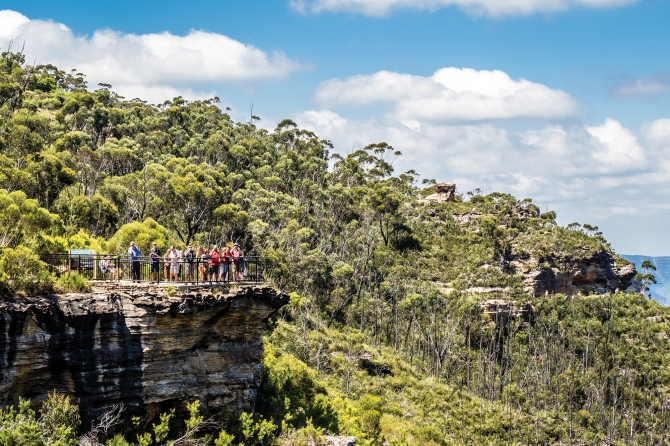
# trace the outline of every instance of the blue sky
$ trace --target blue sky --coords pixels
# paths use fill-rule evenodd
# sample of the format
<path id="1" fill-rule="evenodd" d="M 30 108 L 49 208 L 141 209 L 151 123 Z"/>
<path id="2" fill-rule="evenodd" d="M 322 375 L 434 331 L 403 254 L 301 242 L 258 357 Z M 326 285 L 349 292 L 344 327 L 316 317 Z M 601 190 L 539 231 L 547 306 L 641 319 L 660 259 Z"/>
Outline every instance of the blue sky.
<path id="1" fill-rule="evenodd" d="M 176 92 L 194 98 L 216 93 L 240 120 L 248 116 L 249 103 L 268 128 L 286 116 L 332 140 L 341 152 L 380 140 L 387 140 L 406 155 L 398 162 L 398 170 L 413 168 L 432 179 L 457 182 L 462 191 L 477 186 L 534 198 L 543 208 L 558 210 L 561 223 L 577 221 L 598 225 L 619 252 L 670 256 L 670 46 L 670 2 L 653 0 L 417 0 L 408 8 L 403 0 L 308 0 L 302 12 L 298 1 L 177 2 L 173 1 L 62 2 L 1 1 L 0 10 L 15 11 L 7 23 L 14 23 L 10 37 L 26 43 L 26 53 L 37 60 L 88 72 L 91 82 L 110 81 L 117 89 L 159 101 Z M 216 54 L 221 58 L 217 65 L 205 67 L 179 53 L 172 59 L 178 70 L 167 61 L 143 64 L 145 59 L 121 55 L 150 44 L 142 36 L 167 32 L 172 38 L 152 38 L 164 50 L 194 30 L 206 31 L 195 42 L 205 55 Z M 97 44 L 93 35 L 107 29 L 113 44 Z M 225 58 L 230 51 L 240 51 L 242 62 L 228 66 Z M 103 71 L 96 57 L 118 58 Z M 48 25 L 65 24 L 70 34 Z M 215 36 L 220 35 L 236 41 L 238 46 Z M 476 11 L 461 9 L 474 3 Z"/>

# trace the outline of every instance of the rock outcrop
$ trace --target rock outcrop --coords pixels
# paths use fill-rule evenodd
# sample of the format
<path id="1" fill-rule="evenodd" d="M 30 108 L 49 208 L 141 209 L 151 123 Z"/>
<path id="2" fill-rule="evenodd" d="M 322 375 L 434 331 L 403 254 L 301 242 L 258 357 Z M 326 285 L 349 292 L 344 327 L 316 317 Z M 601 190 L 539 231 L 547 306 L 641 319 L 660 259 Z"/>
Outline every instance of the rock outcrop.
<path id="1" fill-rule="evenodd" d="M 435 193 L 427 196 L 421 201 L 428 202 L 453 202 L 455 197 L 456 183 L 440 183 L 435 186 Z"/>
<path id="2" fill-rule="evenodd" d="M 636 272 L 634 264 L 617 267 L 615 257 L 610 253 L 602 251 L 589 258 L 577 260 L 541 259 L 537 262 L 526 262 L 514 259 L 509 265 L 518 273 L 523 274 L 525 290 L 536 296 L 558 293 L 569 295 L 575 295 L 579 293 L 601 293 L 607 291 L 613 292 L 617 290 L 623 291 L 630 287 Z M 537 263 L 540 267 L 530 266 Z"/>
<path id="3" fill-rule="evenodd" d="M 79 404 L 83 427 L 116 403 L 123 402 L 126 416 L 139 415 L 146 420 L 181 402 L 199 399 L 207 410 L 216 411 L 226 408 L 234 413 L 254 405 L 261 375 L 262 331 L 269 316 L 288 302 L 288 297 L 270 288 L 246 287 L 231 289 L 184 288 L 180 290 L 139 285 L 96 288 L 90 293 L 24 298 L 0 302 L 0 397 L 3 403 L 15 403 L 19 396 L 39 402 L 52 390 L 72 395 Z"/>
<path id="4" fill-rule="evenodd" d="M 514 320 L 529 323 L 533 321 L 536 315 L 535 310 L 531 303 L 527 302 L 523 303 L 519 303 L 514 301 L 497 299 L 485 300 L 478 305 L 483 314 L 487 314 L 496 325 L 501 326 L 506 326 L 510 320 Z"/>
<path id="5" fill-rule="evenodd" d="M 356 442 L 356 438 L 352 436 L 324 436 L 324 442 L 326 446 L 354 446 Z"/>

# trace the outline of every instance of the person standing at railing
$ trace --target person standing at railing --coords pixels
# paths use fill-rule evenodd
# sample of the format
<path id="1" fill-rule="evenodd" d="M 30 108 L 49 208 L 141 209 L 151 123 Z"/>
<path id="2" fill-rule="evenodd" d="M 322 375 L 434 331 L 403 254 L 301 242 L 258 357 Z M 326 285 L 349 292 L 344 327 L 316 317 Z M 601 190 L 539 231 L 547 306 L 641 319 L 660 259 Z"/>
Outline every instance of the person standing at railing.
<path id="1" fill-rule="evenodd" d="M 155 282 L 159 281 L 159 265 L 161 254 L 156 242 L 154 242 L 150 251 L 150 270 L 151 280 Z"/>
<path id="2" fill-rule="evenodd" d="M 233 263 L 234 275 L 234 280 L 238 282 L 243 280 L 243 274 L 242 270 L 243 266 L 243 260 L 244 254 L 239 245 L 239 244 L 235 243 L 232 252 Z"/>
<path id="3" fill-rule="evenodd" d="M 196 251 L 196 257 L 198 260 L 198 274 L 196 282 L 200 280 L 205 281 L 207 276 L 207 268 L 204 260 L 205 252 L 204 248 L 200 244 Z"/>
<path id="4" fill-rule="evenodd" d="M 132 240 L 128 249 L 129 258 L 131 263 L 131 268 L 132 278 L 133 282 L 140 282 L 140 249 L 135 244 Z"/>
<path id="5" fill-rule="evenodd" d="M 229 282 L 229 275 L 230 265 L 232 262 L 232 253 L 229 247 L 226 246 L 221 256 L 221 271 L 222 269 L 221 278 L 222 281 Z"/>
<path id="6" fill-rule="evenodd" d="M 218 281 L 218 276 L 220 263 L 221 259 L 218 245 L 214 245 L 214 246 L 210 254 L 210 285 L 214 281 Z"/>
<path id="7" fill-rule="evenodd" d="M 164 263 L 163 267 L 164 271 L 164 279 L 165 281 L 169 281 L 170 277 L 170 269 L 171 265 L 170 254 L 170 249 L 168 249 L 163 257 L 163 261 Z"/>
<path id="8" fill-rule="evenodd" d="M 194 282 L 193 278 L 194 272 L 194 264 L 195 252 L 190 244 L 183 255 L 184 260 L 185 264 L 185 282 L 190 283 Z"/>
<path id="9" fill-rule="evenodd" d="M 179 272 L 180 266 L 181 256 L 174 246 L 171 246 L 169 251 L 170 267 L 170 280 L 173 280 L 175 282 L 179 282 Z"/>

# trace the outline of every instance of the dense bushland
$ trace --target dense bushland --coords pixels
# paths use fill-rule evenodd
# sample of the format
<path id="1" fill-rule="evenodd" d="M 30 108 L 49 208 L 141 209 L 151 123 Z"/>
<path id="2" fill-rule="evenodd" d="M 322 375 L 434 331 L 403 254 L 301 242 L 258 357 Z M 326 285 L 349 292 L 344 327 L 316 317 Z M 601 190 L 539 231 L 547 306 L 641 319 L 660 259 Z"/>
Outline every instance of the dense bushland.
<path id="1" fill-rule="evenodd" d="M 401 153 L 381 142 L 344 155 L 331 154 L 332 144 L 284 119 L 272 132 L 258 127 L 257 119 L 237 123 L 212 100 L 189 102 L 179 97 L 158 105 L 119 97 L 108 84 L 89 90 L 82 75 L 65 73 L 52 66 L 27 67 L 21 54 L 3 53 L 0 59 L 0 282 L 4 294 L 87 288 L 80 278 L 55 278 L 48 273 L 38 255 L 83 248 L 121 254 L 133 239 L 145 253 L 154 240 L 159 246 L 240 242 L 247 253 L 265 256 L 269 280 L 292 295 L 291 304 L 278 314 L 266 336 L 262 389 L 256 409 L 236 419 L 202 413 L 193 401 L 188 425 L 174 426 L 169 413 L 154 421 L 159 431 L 118 425 L 108 439 L 100 429 L 93 436 L 111 444 L 162 444 L 191 432 L 185 442 L 310 444 L 328 432 L 356 435 L 362 444 L 618 444 L 663 444 L 666 440 L 668 397 L 668 310 L 637 295 L 530 298 L 509 262 L 516 258 L 540 269 L 613 251 L 596 227 L 576 224 L 558 227 L 554 212 L 543 212 L 529 199 L 518 200 L 508 194 L 471 191 L 452 203 L 426 204 L 419 200 L 432 191 L 432 179 L 419 188 L 417 172 L 393 173 L 393 160 Z M 479 299 L 465 291 L 470 287 L 504 287 L 497 297 L 520 303 L 530 300 L 537 311 L 532 324 L 514 319 L 502 325 L 480 312 Z M 24 425 L 35 439 L 19 444 L 71 444 L 53 442 L 44 430 L 45 409 L 37 416 L 24 402 L 20 408 L 2 412 L 3 427 Z"/>

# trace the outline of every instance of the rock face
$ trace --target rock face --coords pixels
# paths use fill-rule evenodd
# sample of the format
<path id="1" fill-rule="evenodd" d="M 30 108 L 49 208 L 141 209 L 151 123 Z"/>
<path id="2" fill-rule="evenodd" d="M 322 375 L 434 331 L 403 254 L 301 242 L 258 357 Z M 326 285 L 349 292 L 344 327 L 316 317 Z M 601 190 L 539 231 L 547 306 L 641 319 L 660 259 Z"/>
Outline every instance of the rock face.
<path id="1" fill-rule="evenodd" d="M 540 268 L 527 267 L 528 263 L 515 260 L 510 262 L 510 266 L 524 275 L 524 284 L 527 291 L 536 296 L 558 293 L 569 295 L 575 295 L 581 292 L 585 293 L 594 292 L 614 291 L 618 289 L 623 291 L 630 287 L 636 272 L 634 264 L 629 264 L 617 269 L 614 256 L 609 253 L 603 251 L 590 258 L 577 261 L 557 261 L 553 259 L 539 259 L 544 266 Z"/>
<path id="2" fill-rule="evenodd" d="M 0 302 L 0 396 L 3 402 L 15 403 L 19 396 L 39 402 L 52 390 L 72 395 L 79 404 L 83 426 L 90 426 L 90 421 L 121 400 L 126 408 L 125 416 L 140 415 L 146 420 L 180 402 L 198 399 L 210 412 L 226 408 L 234 413 L 254 405 L 260 380 L 263 330 L 269 316 L 288 301 L 288 297 L 270 288 L 242 288 L 216 291 L 200 288 L 178 290 L 136 285 L 117 286 L 105 289 L 95 288 L 92 293 L 20 299 Z"/>
<path id="3" fill-rule="evenodd" d="M 535 318 L 535 310 L 530 302 L 520 303 L 512 301 L 497 299 L 485 300 L 478 305 L 483 314 L 487 314 L 496 325 L 501 326 L 505 326 L 511 320 L 516 320 L 528 323 L 532 322 Z"/>
<path id="4" fill-rule="evenodd" d="M 324 441 L 325 445 L 330 446 L 354 446 L 356 442 L 356 438 L 352 436 L 325 436 Z"/>
<path id="5" fill-rule="evenodd" d="M 456 185 L 455 183 L 440 183 L 435 186 L 436 193 L 429 195 L 422 201 L 445 202 L 453 202 L 454 200 Z"/>

